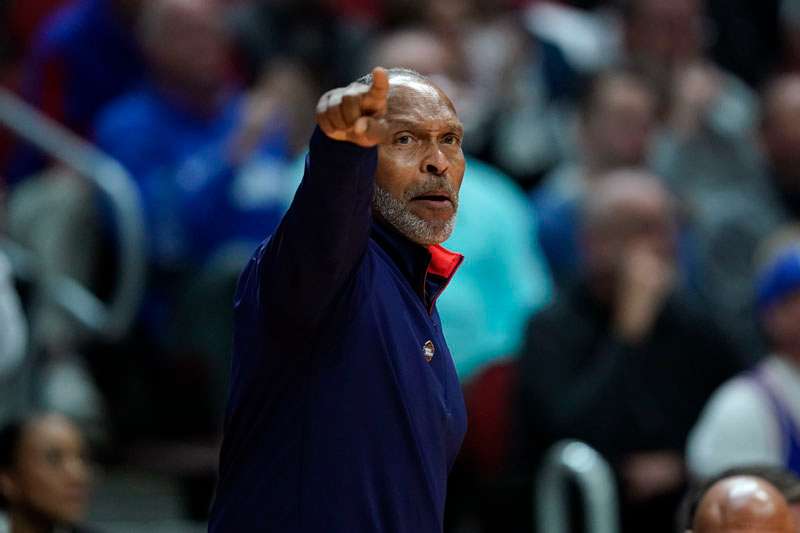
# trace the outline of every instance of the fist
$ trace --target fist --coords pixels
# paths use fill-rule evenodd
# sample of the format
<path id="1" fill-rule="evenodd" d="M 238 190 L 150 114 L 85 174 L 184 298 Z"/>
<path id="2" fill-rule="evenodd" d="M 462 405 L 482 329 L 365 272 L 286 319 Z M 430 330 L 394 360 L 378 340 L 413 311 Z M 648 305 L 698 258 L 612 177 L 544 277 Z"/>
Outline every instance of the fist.
<path id="1" fill-rule="evenodd" d="M 388 74 L 382 67 L 376 67 L 372 72 L 373 83 L 369 86 L 358 83 L 352 83 L 346 87 L 334 89 L 322 95 L 318 103 L 316 118 L 318 125 L 327 136 L 335 140 L 352 142 L 363 147 L 370 147 L 384 142 L 388 129 L 382 117 L 386 111 L 389 88 Z"/>

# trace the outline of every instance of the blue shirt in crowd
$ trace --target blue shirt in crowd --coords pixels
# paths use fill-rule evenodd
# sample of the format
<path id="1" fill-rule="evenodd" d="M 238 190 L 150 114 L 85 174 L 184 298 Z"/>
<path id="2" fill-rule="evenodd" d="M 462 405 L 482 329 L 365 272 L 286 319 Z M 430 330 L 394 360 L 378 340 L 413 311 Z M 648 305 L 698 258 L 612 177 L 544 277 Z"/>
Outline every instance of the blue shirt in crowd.
<path id="1" fill-rule="evenodd" d="M 257 251 L 240 278 L 235 304 L 236 316 L 231 390 L 224 430 L 219 479 L 209 527 L 209 532 L 358 533 L 433 533 L 442 531 L 447 479 L 466 429 L 466 415 L 461 390 L 434 303 L 463 259 L 439 246 L 421 247 L 371 218 L 371 201 L 378 150 L 330 140 L 317 129 L 311 141 L 305 175 L 292 204 L 275 234 Z"/>
<path id="2" fill-rule="evenodd" d="M 112 0 L 79 0 L 62 8 L 46 21 L 34 40 L 31 52 L 24 65 L 22 93 L 27 100 L 45 113 L 81 135 L 89 133 L 96 116 L 104 106 L 143 79 L 145 72 L 145 63 L 133 33 L 122 20 Z M 46 160 L 33 148 L 20 146 L 13 155 L 6 173 L 14 181 L 42 169 Z"/>

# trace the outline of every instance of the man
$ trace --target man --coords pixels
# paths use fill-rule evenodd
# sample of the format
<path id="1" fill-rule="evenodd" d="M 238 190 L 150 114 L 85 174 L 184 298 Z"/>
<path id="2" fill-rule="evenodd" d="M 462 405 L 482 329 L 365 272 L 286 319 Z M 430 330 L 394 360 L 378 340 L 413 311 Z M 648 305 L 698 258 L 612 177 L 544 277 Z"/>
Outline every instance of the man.
<path id="1" fill-rule="evenodd" d="M 465 409 L 454 367 L 434 304 L 463 258 L 439 246 L 452 232 L 465 165 L 461 145 L 463 128 L 448 97 L 430 81 L 413 71 L 375 68 L 369 77 L 322 95 L 317 108 L 318 131 L 312 136 L 304 179 L 278 230 L 257 252 L 241 276 L 236 301 L 236 326 L 232 381 L 217 491 L 209 531 L 356 532 L 441 532 L 447 477 L 465 433 Z"/>
<path id="2" fill-rule="evenodd" d="M 693 488 L 685 497 L 679 513 L 679 533 L 683 533 L 687 530 L 691 531 L 700 502 L 710 488 L 722 480 L 736 476 L 751 476 L 766 481 L 779 491 L 788 504 L 796 523 L 800 526 L 798 519 L 800 515 L 800 478 L 782 467 L 756 466 L 745 466 L 728 470 Z"/>
<path id="3" fill-rule="evenodd" d="M 21 91 L 25 99 L 44 113 L 81 135 L 88 135 L 95 118 L 102 108 L 115 98 L 143 79 L 146 66 L 136 41 L 134 28 L 141 0 L 81 0 L 68 3 L 47 20 L 33 41 L 30 53 L 24 63 L 21 85 Z M 20 145 L 9 162 L 8 177 L 14 182 L 42 169 L 47 160 L 28 145 Z"/>
<path id="4" fill-rule="evenodd" d="M 552 285 L 541 251 L 530 230 L 530 219 L 535 217 L 528 208 L 525 195 L 507 175 L 475 158 L 468 156 L 464 184 L 459 193 L 459 222 L 446 245 L 458 250 L 467 257 L 458 274 L 458 282 L 449 288 L 436 303 L 460 381 L 465 384 L 498 359 L 516 354 L 523 340 L 524 326 L 531 314 L 543 307 L 550 297 Z M 376 43 L 370 54 L 371 64 L 410 68 L 428 77 L 445 90 L 458 109 L 471 108 L 475 101 L 469 95 L 475 89 L 457 76 L 465 67 L 451 46 L 437 34 L 427 29 L 411 27 L 384 34 Z"/>
<path id="5" fill-rule="evenodd" d="M 797 326 L 800 315 L 800 241 L 796 232 L 788 243 L 782 244 L 761 270 L 758 277 L 757 304 L 758 312 L 771 354 L 751 372 L 738 376 L 722 386 L 711 398 L 689 440 L 688 451 L 690 471 L 698 478 L 708 478 L 728 468 L 751 464 L 780 466 L 800 475 L 800 432 L 797 425 L 800 420 L 800 330 Z"/>
<path id="6" fill-rule="evenodd" d="M 582 276 L 577 285 L 570 288 L 549 308 L 532 318 L 520 361 L 523 425 L 527 433 L 525 442 L 534 443 L 533 459 L 554 442 L 568 437 L 584 440 L 605 456 L 616 469 L 622 491 L 624 531 L 668 531 L 684 482 L 683 450 L 687 433 L 711 392 L 740 368 L 737 359 L 701 310 L 677 289 L 675 204 L 657 178 L 640 171 L 620 171 L 604 177 L 590 190 L 582 210 Z M 663 526 L 652 526 L 654 516 Z"/>
<path id="7" fill-rule="evenodd" d="M 546 176 L 542 184 L 531 195 L 532 204 L 540 218 L 539 237 L 553 273 L 558 281 L 572 281 L 578 264 L 577 221 L 580 201 L 592 182 L 614 170 L 621 168 L 646 166 L 657 124 L 657 95 L 655 89 L 643 76 L 632 70 L 614 69 L 600 73 L 586 85 L 581 99 L 576 143 L 579 149 L 577 160 L 563 163 Z"/>
<path id="8" fill-rule="evenodd" d="M 692 529 L 692 533 L 796 533 L 796 526 L 787 502 L 776 488 L 760 478 L 748 476 L 734 476 L 720 481 L 711 487 L 699 504 Z"/>

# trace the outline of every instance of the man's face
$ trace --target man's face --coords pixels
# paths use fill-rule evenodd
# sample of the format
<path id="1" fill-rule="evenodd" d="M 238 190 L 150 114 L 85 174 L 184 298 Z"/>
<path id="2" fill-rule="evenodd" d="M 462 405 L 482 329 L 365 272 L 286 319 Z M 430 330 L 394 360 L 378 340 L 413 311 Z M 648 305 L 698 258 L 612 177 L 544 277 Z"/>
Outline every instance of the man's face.
<path id="1" fill-rule="evenodd" d="M 19 447 L 17 463 L 12 471 L 5 475 L 1 486 L 5 497 L 16 507 L 31 509 L 57 523 L 66 525 L 78 523 L 84 518 L 88 503 L 90 486 L 90 472 L 85 456 L 85 444 L 78 430 L 67 420 L 54 414 L 36 421 L 25 431 Z"/>
<path id="2" fill-rule="evenodd" d="M 784 180 L 777 185 L 782 189 L 792 191 L 800 191 L 800 78 L 786 79 L 764 102 L 765 116 L 762 131 L 763 144 L 773 170 L 778 174 L 776 178 Z"/>
<path id="3" fill-rule="evenodd" d="M 165 33 L 153 41 L 149 48 L 151 56 L 162 76 L 186 88 L 205 91 L 215 90 L 225 83 L 227 64 L 228 44 L 223 23 L 222 11 L 217 0 L 161 0 L 169 5 L 164 11 L 160 25 Z"/>
<path id="4" fill-rule="evenodd" d="M 398 75 L 391 82 L 385 118 L 389 126 L 390 142 L 379 146 L 373 211 L 377 217 L 382 218 L 411 240 L 423 245 L 438 244 L 446 240 L 452 231 L 458 204 L 458 196 L 465 169 L 465 161 L 461 146 L 463 128 L 449 100 L 440 90 L 426 83 Z"/>
<path id="5" fill-rule="evenodd" d="M 800 291 L 795 291 L 794 293 L 771 306 L 766 312 L 764 317 L 767 333 L 774 347 L 785 355 L 791 357 L 800 363 L 800 330 L 797 326 L 800 321 Z"/>
<path id="6" fill-rule="evenodd" d="M 584 124 L 582 137 L 587 151 L 591 152 L 590 156 L 605 168 L 643 165 L 647 157 L 656 123 L 656 98 L 641 84 L 621 77 L 608 80 L 599 91 L 595 108 Z"/>

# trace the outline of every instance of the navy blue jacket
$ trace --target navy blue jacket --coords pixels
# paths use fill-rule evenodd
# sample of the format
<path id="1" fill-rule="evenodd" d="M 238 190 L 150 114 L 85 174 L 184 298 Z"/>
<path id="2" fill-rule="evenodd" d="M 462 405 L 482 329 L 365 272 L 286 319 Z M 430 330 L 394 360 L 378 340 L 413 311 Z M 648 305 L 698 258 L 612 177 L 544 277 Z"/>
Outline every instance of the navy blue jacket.
<path id="1" fill-rule="evenodd" d="M 232 380 L 218 483 L 209 532 L 334 533 L 436 533 L 442 531 L 447 478 L 467 427 L 462 394 L 434 304 L 463 258 L 438 246 L 423 248 L 371 219 L 371 207 L 377 151 L 329 139 L 317 129 L 312 138 L 304 177 L 292 204 L 275 234 L 257 251 L 240 278 L 236 299 L 236 320 Z"/>

